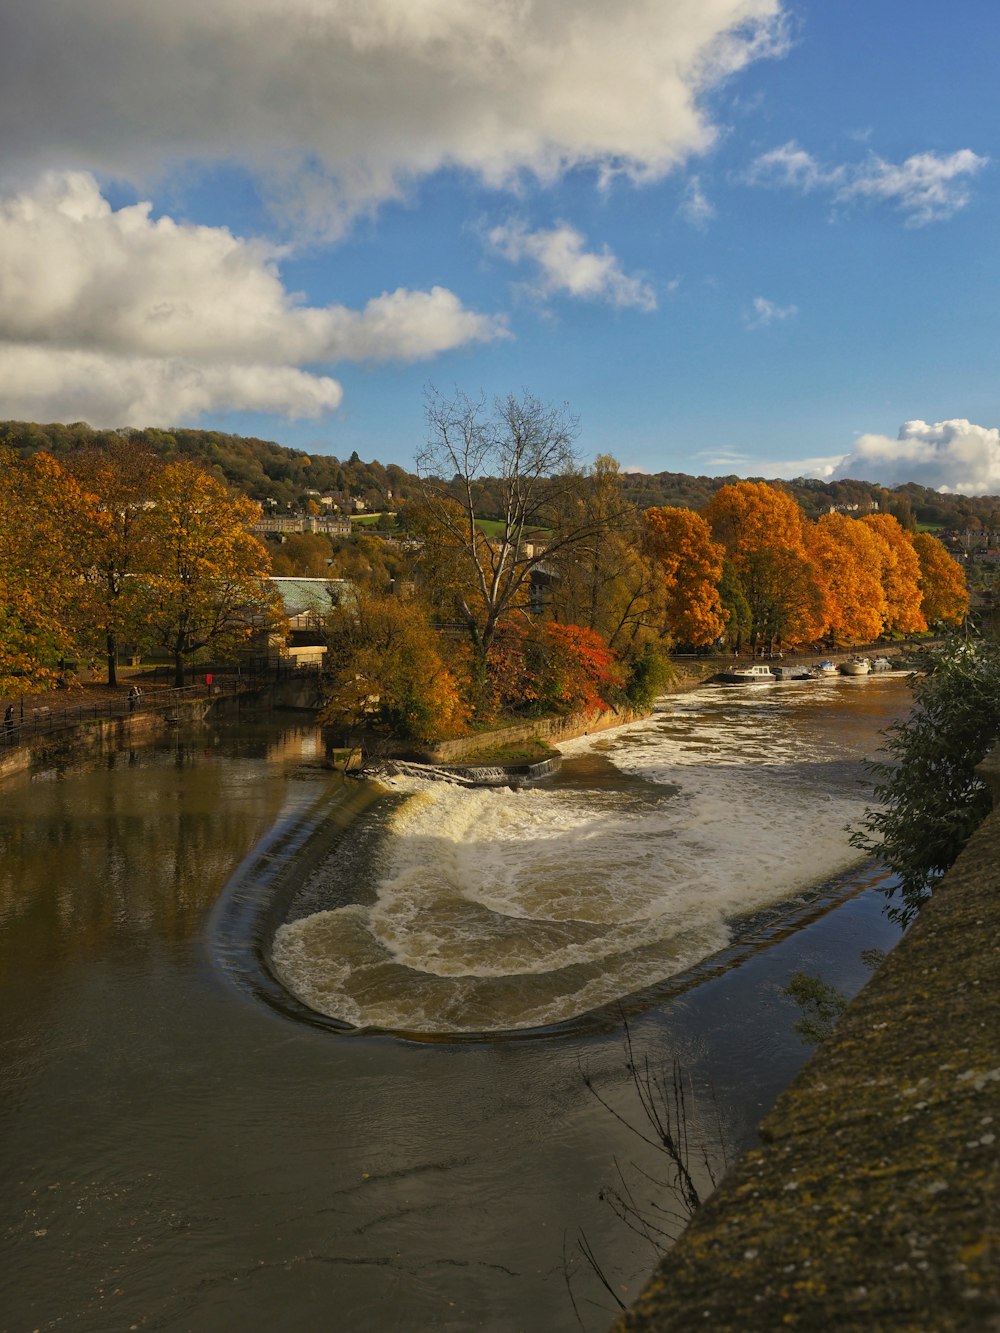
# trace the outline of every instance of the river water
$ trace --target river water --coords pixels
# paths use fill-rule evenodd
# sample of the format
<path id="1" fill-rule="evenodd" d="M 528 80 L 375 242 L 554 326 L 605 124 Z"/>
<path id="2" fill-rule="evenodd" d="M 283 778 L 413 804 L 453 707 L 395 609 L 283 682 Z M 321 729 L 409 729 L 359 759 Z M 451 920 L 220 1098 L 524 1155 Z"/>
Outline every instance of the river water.
<path id="1" fill-rule="evenodd" d="M 275 947 L 275 964 L 302 999 L 355 1029 L 329 1031 L 276 1012 L 221 968 L 212 909 L 267 831 L 338 781 L 315 767 L 316 733 L 279 719 L 198 730 L 86 769 L 5 783 L 0 811 L 0 1218 L 6 1259 L 0 1279 L 0 1329 L 547 1330 L 578 1327 L 566 1278 L 585 1328 L 605 1329 L 614 1309 L 578 1253 L 583 1234 L 621 1295 L 634 1294 L 655 1259 L 598 1196 L 619 1168 L 664 1174 L 660 1160 L 585 1087 L 584 1078 L 623 1118 L 638 1121 L 616 1001 L 625 999 L 634 1049 L 657 1069 L 680 1059 L 693 1093 L 689 1132 L 717 1161 L 753 1141 L 755 1123 L 809 1052 L 793 1030 L 799 1014 L 781 990 L 794 970 L 814 972 L 852 994 L 869 974 L 861 952 L 896 942 L 870 874 L 855 868 L 843 828 L 866 804 L 863 757 L 876 751 L 880 730 L 909 708 L 906 683 L 894 677 L 748 688 L 708 687 L 671 699 L 651 721 L 572 744 L 554 784 L 515 793 L 401 783 L 375 801 L 322 865 L 311 868 Z M 809 900 L 838 873 L 840 906 Z M 776 903 L 798 908 L 789 926 L 769 920 Z M 376 1030 L 396 1028 L 429 1038 L 411 1041 Z"/>

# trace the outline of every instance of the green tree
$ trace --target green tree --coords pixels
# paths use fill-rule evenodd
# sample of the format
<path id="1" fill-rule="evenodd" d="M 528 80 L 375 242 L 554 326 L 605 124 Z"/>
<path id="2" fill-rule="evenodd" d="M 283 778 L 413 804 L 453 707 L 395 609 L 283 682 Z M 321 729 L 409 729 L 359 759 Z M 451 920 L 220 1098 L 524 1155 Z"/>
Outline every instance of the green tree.
<path id="1" fill-rule="evenodd" d="M 905 924 L 913 918 L 941 875 L 952 865 L 968 838 L 992 807 L 989 789 L 974 770 L 1000 736 L 1000 647 L 994 642 L 965 643 L 956 639 L 929 660 L 926 675 L 914 677 L 915 706 L 909 718 L 890 727 L 886 747 L 891 759 L 887 762 L 869 761 L 877 804 L 867 809 L 861 825 L 852 833 L 851 843 L 893 869 L 900 881 L 887 892 L 901 901 L 890 909 L 889 916 Z"/>
<path id="2" fill-rule="evenodd" d="M 610 455 L 600 455 L 577 495 L 571 496 L 559 521 L 560 529 L 572 525 L 582 532 L 580 540 L 548 554 L 544 569 L 550 581 L 544 610 L 555 620 L 584 627 L 600 634 L 614 651 L 630 655 L 648 641 L 658 637 L 663 620 L 663 587 L 656 567 L 644 545 L 643 527 L 637 509 L 622 496 L 619 464 Z"/>

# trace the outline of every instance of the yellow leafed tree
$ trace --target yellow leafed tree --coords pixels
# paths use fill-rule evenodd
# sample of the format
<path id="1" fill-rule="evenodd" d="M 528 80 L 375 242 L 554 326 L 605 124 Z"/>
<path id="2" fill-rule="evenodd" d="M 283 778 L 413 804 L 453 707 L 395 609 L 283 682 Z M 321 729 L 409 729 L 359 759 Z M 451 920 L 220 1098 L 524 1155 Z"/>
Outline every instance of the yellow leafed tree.
<path id="1" fill-rule="evenodd" d="M 937 622 L 954 625 L 960 624 L 968 611 L 969 599 L 965 572 L 949 554 L 938 540 L 928 533 L 917 533 L 911 540 L 920 565 L 919 583 L 922 597 L 921 610 L 929 626 Z"/>
<path id="2" fill-rule="evenodd" d="M 90 501 L 75 481 L 48 453 L 39 453 L 21 461 L 9 451 L 0 451 L 0 691 L 35 689 L 53 685 L 60 674 L 62 661 L 77 652 L 85 606 L 80 516 Z"/>
<path id="3" fill-rule="evenodd" d="M 157 570 L 146 576 L 151 596 L 151 623 L 160 644 L 173 655 L 176 685 L 182 685 L 185 662 L 196 654 L 205 651 L 229 653 L 256 633 L 265 634 L 281 620 L 277 596 L 269 582 L 269 560 L 266 550 L 247 529 L 260 513 L 259 507 L 245 497 L 231 495 L 223 485 L 188 459 L 169 463 L 154 481 L 149 522 L 150 540 L 158 556 Z"/>
<path id="4" fill-rule="evenodd" d="M 911 537 L 891 514 L 869 514 L 857 521 L 868 526 L 879 540 L 878 550 L 880 579 L 885 599 L 884 625 L 885 631 L 905 634 L 918 633 L 927 629 L 927 623 L 921 610 L 920 565 Z"/>
<path id="5" fill-rule="evenodd" d="M 701 515 L 689 509 L 674 507 L 660 507 L 647 509 L 643 515 L 647 545 L 663 583 L 666 626 L 676 641 L 698 647 L 710 644 L 724 631 L 725 618 L 718 590 L 723 568 L 723 547 L 713 539 L 710 525 Z"/>

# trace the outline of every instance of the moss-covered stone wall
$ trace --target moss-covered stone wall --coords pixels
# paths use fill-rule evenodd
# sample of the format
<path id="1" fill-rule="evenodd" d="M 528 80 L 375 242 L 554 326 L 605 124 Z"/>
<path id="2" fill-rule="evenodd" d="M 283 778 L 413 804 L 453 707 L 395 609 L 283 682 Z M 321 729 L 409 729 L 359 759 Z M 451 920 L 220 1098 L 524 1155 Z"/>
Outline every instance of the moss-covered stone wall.
<path id="1" fill-rule="evenodd" d="M 763 1145 L 740 1160 L 663 1261 L 639 1300 L 616 1324 L 617 1333 L 662 1333 L 703 1329 L 716 1333 L 770 1333 L 774 1330 L 904 1330 L 920 1333 L 1000 1330 L 1000 811 L 982 825 L 901 943 L 852 1003 L 832 1035 L 776 1104 L 761 1126 Z M 995 752 L 980 770 L 1000 792 L 1000 752 Z"/>

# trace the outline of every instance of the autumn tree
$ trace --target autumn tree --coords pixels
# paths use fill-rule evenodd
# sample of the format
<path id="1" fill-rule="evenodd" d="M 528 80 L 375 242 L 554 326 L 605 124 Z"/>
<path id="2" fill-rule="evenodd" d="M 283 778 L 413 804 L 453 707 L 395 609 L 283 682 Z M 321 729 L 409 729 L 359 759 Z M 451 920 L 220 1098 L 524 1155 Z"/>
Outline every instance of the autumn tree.
<path id="1" fill-rule="evenodd" d="M 881 513 L 867 515 L 858 521 L 868 526 L 878 539 L 879 566 L 880 578 L 885 600 L 884 629 L 891 633 L 909 634 L 926 631 L 927 623 L 921 610 L 920 564 L 911 538 L 892 515 Z"/>
<path id="2" fill-rule="evenodd" d="M 424 742 L 465 730 L 466 713 L 455 674 L 443 660 L 439 642 L 420 603 L 362 590 L 355 600 L 333 609 L 327 621 L 327 651 L 325 667 L 326 701 L 320 717 L 325 721 L 351 726 L 363 723 L 385 728 L 402 737 Z"/>
<path id="3" fill-rule="evenodd" d="M 791 496 L 765 483 L 739 482 L 721 487 L 702 510 L 716 541 L 722 546 L 749 612 L 749 639 L 752 647 L 777 641 L 796 643 L 812 639 L 822 628 L 825 618 L 824 598 L 805 550 L 803 513 Z"/>
<path id="4" fill-rule="evenodd" d="M 833 512 L 822 515 L 816 523 L 805 525 L 806 546 L 814 569 L 814 574 L 825 594 L 826 620 L 824 631 L 833 644 L 868 642 L 877 638 L 882 629 L 886 604 L 880 577 L 881 559 L 877 538 L 870 527 L 840 513 Z"/>
<path id="5" fill-rule="evenodd" d="M 543 622 L 534 627 L 530 635 L 529 659 L 537 698 L 542 711 L 564 712 L 578 710 L 592 711 L 609 707 L 620 695 L 625 682 L 625 670 L 600 633 L 580 626 Z"/>
<path id="6" fill-rule="evenodd" d="M 912 543 L 919 562 L 919 585 L 921 593 L 921 611 L 928 625 L 939 623 L 957 625 L 961 623 L 968 611 L 969 600 L 965 572 L 948 553 L 940 541 L 928 533 L 920 533 L 913 536 Z"/>
<path id="7" fill-rule="evenodd" d="M 544 612 L 560 623 L 573 624 L 599 633 L 613 650 L 633 657 L 644 644 L 659 637 L 664 617 L 664 585 L 644 540 L 644 524 L 636 508 L 622 496 L 619 466 L 613 456 L 599 455 L 578 494 L 571 497 L 559 523 L 562 528 L 570 521 L 585 534 L 576 544 L 568 545 L 545 561 L 545 571 L 551 577 Z"/>
<path id="8" fill-rule="evenodd" d="M 453 558 L 462 582 L 456 597 L 456 611 L 467 628 L 480 678 L 484 681 L 486 656 L 500 625 L 525 598 L 532 572 L 593 532 L 593 521 L 589 516 L 577 517 L 570 501 L 580 494 L 584 482 L 573 448 L 578 425 L 564 407 L 548 407 L 528 393 L 495 400 L 490 411 L 482 399 L 475 401 L 460 393 L 450 401 L 432 390 L 427 401 L 428 442 L 416 459 L 427 521 L 434 541 Z M 528 542 L 540 529 L 546 532 L 545 544 Z M 481 524 L 484 519 L 494 520 L 489 534 L 484 534 Z"/>
<path id="9" fill-rule="evenodd" d="M 697 647 L 708 645 L 720 637 L 725 625 L 725 615 L 719 595 L 719 584 L 723 570 L 723 547 L 713 539 L 711 529 L 705 518 L 689 509 L 672 507 L 646 509 L 643 515 L 646 546 L 653 558 L 657 574 L 662 581 L 665 626 L 677 641 Z"/>
<path id="10" fill-rule="evenodd" d="M 149 586 L 151 622 L 159 642 L 174 658 L 176 685 L 183 685 L 185 661 L 203 651 L 230 652 L 257 632 L 266 634 L 280 619 L 278 599 L 268 579 L 270 564 L 266 550 L 248 530 L 259 514 L 259 507 L 244 497 L 232 496 L 220 482 L 187 459 L 168 464 L 154 481 L 149 521 L 150 540 L 157 552 L 157 567 L 145 577 Z"/>
<path id="11" fill-rule="evenodd" d="M 60 674 L 60 661 L 74 654 L 81 642 L 85 607 L 80 516 L 90 501 L 78 484 L 50 454 L 40 452 L 24 460 L 0 450 L 0 690 L 35 688 L 53 684 Z"/>
<path id="12" fill-rule="evenodd" d="M 89 493 L 90 501 L 81 511 L 89 604 L 89 629 L 97 637 L 105 655 L 108 685 L 116 686 L 118 647 L 123 642 L 140 642 L 148 631 L 149 572 L 160 562 L 152 544 L 150 518 L 154 480 L 164 466 L 156 456 L 137 442 L 116 437 L 98 447 L 85 448 L 70 456 L 70 469 Z"/>

